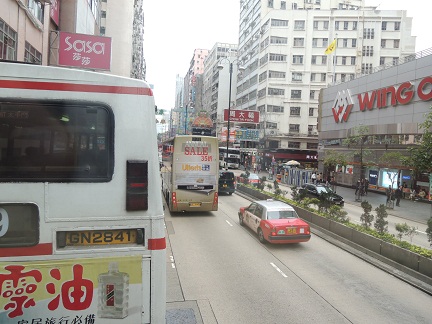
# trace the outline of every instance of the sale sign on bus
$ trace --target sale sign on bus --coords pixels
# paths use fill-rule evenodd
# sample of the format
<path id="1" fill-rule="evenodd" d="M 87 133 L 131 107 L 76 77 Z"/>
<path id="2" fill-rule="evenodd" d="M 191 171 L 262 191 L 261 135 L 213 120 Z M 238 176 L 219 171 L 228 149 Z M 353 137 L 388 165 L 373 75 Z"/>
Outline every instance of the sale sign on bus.
<path id="1" fill-rule="evenodd" d="M 60 32 L 59 55 L 59 65 L 66 66 L 102 70 L 110 70 L 111 56 L 111 38 L 91 35 Z"/>
<path id="2" fill-rule="evenodd" d="M 141 323 L 141 309 L 143 304 L 142 281 L 142 256 L 101 258 L 47 261 L 11 262 L 0 262 L 0 323 L 48 323 L 52 324 L 77 323 L 89 324 L 102 323 Z"/>

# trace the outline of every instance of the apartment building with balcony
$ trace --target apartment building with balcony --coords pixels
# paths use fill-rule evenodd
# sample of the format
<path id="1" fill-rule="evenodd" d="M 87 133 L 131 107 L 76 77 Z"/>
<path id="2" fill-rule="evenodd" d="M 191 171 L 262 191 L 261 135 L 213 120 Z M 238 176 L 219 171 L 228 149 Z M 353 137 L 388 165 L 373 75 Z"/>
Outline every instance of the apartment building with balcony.
<path id="1" fill-rule="evenodd" d="M 398 10 L 378 10 L 373 7 L 366 7 L 363 0 L 293 0 L 289 1 L 273 0 L 241 0 L 238 55 L 246 69 L 237 80 L 236 109 L 255 110 L 260 112 L 260 139 L 258 147 L 262 155 L 268 159 L 287 160 L 294 158 L 316 168 L 318 140 L 318 110 L 320 89 L 334 83 L 346 81 L 370 72 L 376 67 L 413 54 L 415 49 L 415 37 L 411 36 L 412 18 L 407 17 L 406 11 Z M 336 38 L 336 50 L 326 56 L 325 51 Z"/>

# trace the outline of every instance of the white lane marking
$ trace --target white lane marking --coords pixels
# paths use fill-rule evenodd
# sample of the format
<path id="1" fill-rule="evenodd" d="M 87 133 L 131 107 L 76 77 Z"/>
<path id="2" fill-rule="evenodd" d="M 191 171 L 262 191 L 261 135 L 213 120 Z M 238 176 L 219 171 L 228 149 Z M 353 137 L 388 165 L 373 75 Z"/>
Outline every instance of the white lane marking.
<path id="1" fill-rule="evenodd" d="M 281 270 L 272 262 L 269 264 L 271 264 L 273 268 L 277 270 L 283 277 L 287 278 L 287 275 Z"/>
<path id="2" fill-rule="evenodd" d="M 232 227 L 233 225 L 227 220 L 225 220 L 228 225 Z"/>
<path id="3" fill-rule="evenodd" d="M 170 259 L 172 268 L 175 269 L 176 268 L 174 258 L 171 254 Z"/>

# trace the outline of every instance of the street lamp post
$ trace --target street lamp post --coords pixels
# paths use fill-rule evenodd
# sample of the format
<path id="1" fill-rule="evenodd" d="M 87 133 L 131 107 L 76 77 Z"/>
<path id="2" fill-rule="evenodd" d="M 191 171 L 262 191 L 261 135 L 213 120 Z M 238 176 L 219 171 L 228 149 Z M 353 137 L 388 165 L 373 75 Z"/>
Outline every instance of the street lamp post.
<path id="1" fill-rule="evenodd" d="M 226 168 L 228 165 L 228 154 L 229 148 L 230 130 L 230 126 L 231 104 L 232 82 L 233 67 L 233 63 L 237 61 L 238 65 L 238 69 L 243 72 L 245 69 L 241 64 L 240 66 L 241 61 L 238 61 L 238 59 L 231 61 L 227 58 L 221 58 L 217 67 L 219 71 L 223 69 L 224 68 L 222 64 L 222 63 L 225 59 L 229 64 L 229 93 L 228 110 L 227 131 L 227 135 L 226 154 L 225 158 L 226 164 Z"/>

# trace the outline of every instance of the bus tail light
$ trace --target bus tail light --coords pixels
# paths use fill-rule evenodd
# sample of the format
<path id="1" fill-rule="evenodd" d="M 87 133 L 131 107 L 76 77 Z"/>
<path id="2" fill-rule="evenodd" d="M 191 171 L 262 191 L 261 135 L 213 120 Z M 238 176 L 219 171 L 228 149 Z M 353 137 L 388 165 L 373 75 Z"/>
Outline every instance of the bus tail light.
<path id="1" fill-rule="evenodd" d="M 216 191 L 214 195 L 213 206 L 213 210 L 218 207 L 218 194 Z"/>
<path id="2" fill-rule="evenodd" d="M 173 208 L 177 208 L 177 203 L 176 194 L 174 191 L 172 194 L 172 204 Z"/>
<path id="3" fill-rule="evenodd" d="M 144 160 L 141 161 L 133 160 L 131 161 L 127 161 L 127 176 L 126 199 L 126 210 L 131 211 L 144 210 L 148 210 L 148 161 Z"/>

